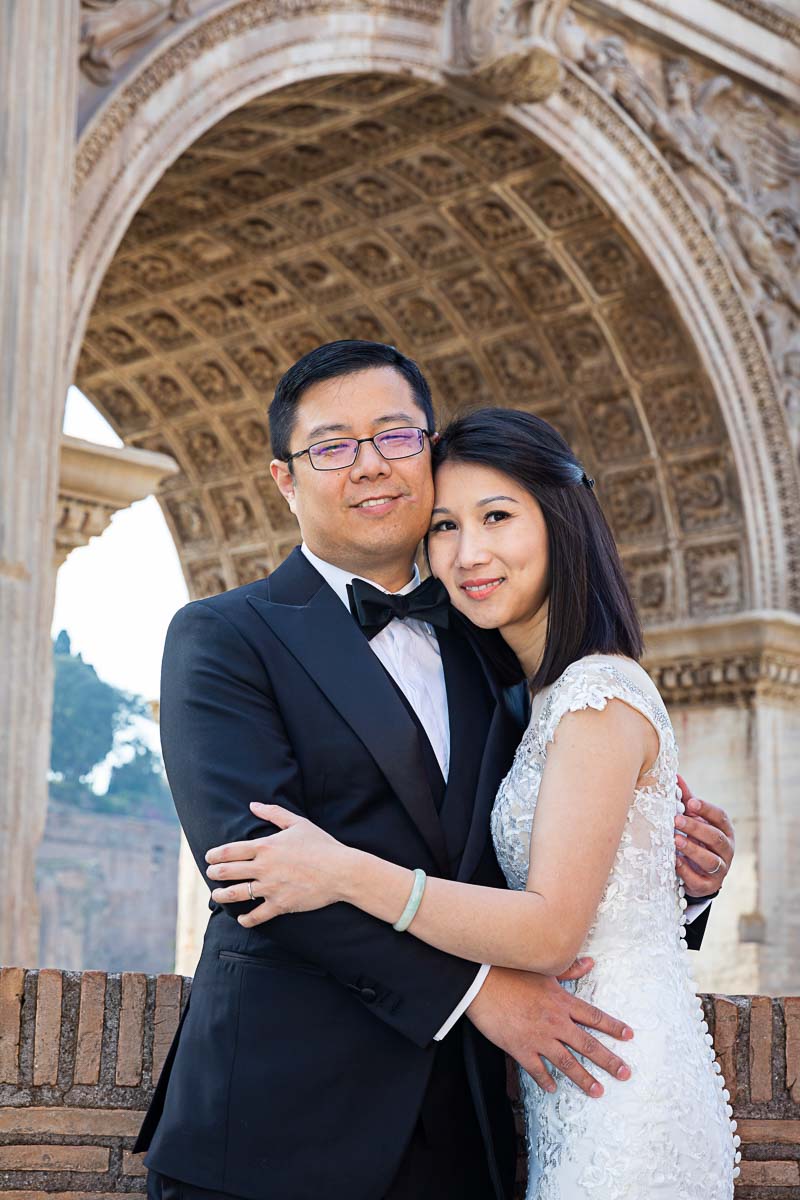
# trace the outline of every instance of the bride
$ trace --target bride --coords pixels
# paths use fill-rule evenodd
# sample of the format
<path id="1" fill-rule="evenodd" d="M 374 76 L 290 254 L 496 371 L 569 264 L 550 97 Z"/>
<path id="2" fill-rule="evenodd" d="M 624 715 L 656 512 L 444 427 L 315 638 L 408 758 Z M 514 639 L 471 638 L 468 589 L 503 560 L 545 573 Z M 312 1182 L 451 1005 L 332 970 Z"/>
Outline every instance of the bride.
<path id="1" fill-rule="evenodd" d="M 248 926 L 280 914 L 347 902 L 440 949 L 469 960 L 558 976 L 581 954 L 596 961 L 591 974 L 568 986 L 590 1003 L 625 1015 L 636 1036 L 626 1047 L 630 1081 L 608 1080 L 602 1100 L 593 1100 L 554 1069 L 560 1086 L 547 1093 L 521 1070 L 530 1164 L 527 1200 L 731 1200 L 739 1157 L 730 1119 L 732 1112 L 689 971 L 683 921 L 686 902 L 675 868 L 674 823 L 681 806 L 676 786 L 678 759 L 673 729 L 657 689 L 640 664 L 641 633 L 613 539 L 588 478 L 560 435 L 542 420 L 524 412 L 491 409 L 458 418 L 443 434 L 435 451 L 435 504 L 427 544 L 431 571 L 447 588 L 453 608 L 491 648 L 497 670 L 524 672 L 533 698 L 531 720 L 496 798 L 491 821 L 495 850 L 510 889 L 506 891 L 432 878 L 340 843 L 305 819 L 275 805 L 252 805 L 254 814 L 282 829 L 246 854 L 247 862 L 227 863 L 227 877 L 250 878 L 264 903 L 238 920 Z M 238 884 L 213 893 L 221 903 L 246 899 L 247 884 Z"/>

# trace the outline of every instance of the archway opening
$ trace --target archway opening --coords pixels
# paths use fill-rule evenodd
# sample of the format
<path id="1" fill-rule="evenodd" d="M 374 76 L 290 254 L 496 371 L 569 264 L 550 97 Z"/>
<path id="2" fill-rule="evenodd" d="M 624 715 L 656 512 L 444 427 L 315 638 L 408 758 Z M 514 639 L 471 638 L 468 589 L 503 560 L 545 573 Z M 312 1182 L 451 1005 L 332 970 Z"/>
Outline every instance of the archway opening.
<path id="1" fill-rule="evenodd" d="M 593 192 L 541 141 L 506 117 L 488 113 L 455 93 L 395 75 L 359 74 L 306 81 L 253 100 L 211 128 L 168 169 L 133 219 L 97 294 L 77 372 L 77 382 L 129 444 L 170 453 L 181 466 L 160 495 L 194 597 L 222 590 L 267 574 L 297 540 L 294 522 L 270 481 L 266 408 L 276 379 L 291 362 L 318 342 L 352 336 L 391 341 L 418 359 L 431 380 L 440 418 L 482 403 L 529 408 L 559 427 L 597 478 L 646 624 L 734 612 L 748 605 L 749 582 L 739 485 L 722 415 L 689 334 L 646 255 Z"/>

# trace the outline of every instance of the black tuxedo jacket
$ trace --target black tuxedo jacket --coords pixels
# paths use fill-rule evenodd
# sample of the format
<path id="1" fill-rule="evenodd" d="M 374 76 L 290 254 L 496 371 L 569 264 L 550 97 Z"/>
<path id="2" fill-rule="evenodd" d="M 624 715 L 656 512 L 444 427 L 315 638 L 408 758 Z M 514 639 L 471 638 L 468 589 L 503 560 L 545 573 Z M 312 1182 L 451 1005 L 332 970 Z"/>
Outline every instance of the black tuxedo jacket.
<path id="1" fill-rule="evenodd" d="M 523 695 L 497 688 L 463 635 L 451 629 L 438 633 L 448 694 L 452 763 L 444 799 L 437 811 L 415 724 L 386 672 L 342 602 L 298 549 L 267 579 L 185 607 L 172 621 L 165 648 L 161 701 L 161 731 L 166 768 L 178 813 L 200 871 L 209 847 L 265 834 L 247 806 L 254 800 L 273 802 L 304 814 L 347 843 L 440 876 L 503 886 L 489 837 L 489 816 L 499 782 L 509 767 L 527 717 Z M 477 965 L 442 953 L 346 904 L 280 917 L 249 931 L 234 920 L 248 905 L 218 907 L 214 904 L 188 1007 L 136 1146 L 150 1149 L 145 1163 L 161 1174 L 255 1200 L 379 1200 L 390 1183 L 414 1128 L 440 1044 L 431 1040 L 476 978 Z M 508 1160 L 504 1057 L 471 1029 L 466 1032 L 470 1081 L 489 1147 Z"/>

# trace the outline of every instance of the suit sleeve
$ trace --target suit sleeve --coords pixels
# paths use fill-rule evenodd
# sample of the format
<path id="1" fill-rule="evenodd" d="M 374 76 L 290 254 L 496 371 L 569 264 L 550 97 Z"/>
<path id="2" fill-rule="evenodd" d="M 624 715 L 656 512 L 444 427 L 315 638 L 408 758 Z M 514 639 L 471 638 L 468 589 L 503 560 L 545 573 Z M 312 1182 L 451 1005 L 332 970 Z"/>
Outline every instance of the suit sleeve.
<path id="1" fill-rule="evenodd" d="M 263 664 L 237 628 L 213 607 L 196 601 L 175 615 L 168 632 L 162 668 L 161 737 L 167 774 L 178 815 L 199 869 L 206 879 L 205 852 L 214 845 L 264 836 L 269 829 L 249 811 L 250 801 L 272 802 L 304 815 L 304 798 L 300 773 Z M 313 912 L 284 915 L 250 931 L 252 937 L 280 943 L 299 956 L 324 968 L 379 1018 L 418 1045 L 426 1047 L 474 981 L 479 965 L 440 952 L 341 902 Z M 222 906 L 229 920 L 254 907 L 249 904 Z"/>

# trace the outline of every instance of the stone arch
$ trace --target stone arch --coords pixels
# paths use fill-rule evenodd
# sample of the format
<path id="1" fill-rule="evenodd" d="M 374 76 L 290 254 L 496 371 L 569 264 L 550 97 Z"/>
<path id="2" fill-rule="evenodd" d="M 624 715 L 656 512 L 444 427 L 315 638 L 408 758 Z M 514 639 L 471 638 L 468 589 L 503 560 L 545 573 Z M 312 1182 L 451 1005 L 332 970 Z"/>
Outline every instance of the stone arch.
<path id="1" fill-rule="evenodd" d="M 781 444 L 782 418 L 766 356 L 729 271 L 681 189 L 645 138 L 578 71 L 570 70 L 561 91 L 536 108 L 504 109 L 449 85 L 442 71 L 436 10 L 375 17 L 368 35 L 345 14 L 265 18 L 263 5 L 244 4 L 159 48 L 97 115 L 81 140 L 77 161 L 79 224 L 73 261 L 73 362 L 87 332 L 76 379 L 130 442 L 172 452 L 184 468 L 162 498 L 196 596 L 265 573 L 293 538 L 265 478 L 266 434 L 261 407 L 278 372 L 315 339 L 357 333 L 400 341 L 423 361 L 449 411 L 468 393 L 471 401 L 503 402 L 516 385 L 538 412 L 562 426 L 600 480 L 646 620 L 658 624 L 752 608 L 787 607 L 798 600 L 795 477 Z M 178 211 L 182 200 L 187 230 L 201 240 L 180 247 L 180 228 L 158 223 L 158 209 Z M 294 210 L 274 191 L 281 171 L 291 178 Z M 149 242 L 151 279 L 135 276 L 134 265 Z M 207 178 L 209 208 L 185 181 Z M 225 350 L 222 362 L 198 351 L 211 343 Z M 646 203 L 633 210 L 630 187 L 638 183 Z M 210 255 L 207 276 L 190 245 Z M 233 202 L 243 223 L 234 230 L 229 215 Z M 249 269 L 255 247 L 261 268 Z"/>

